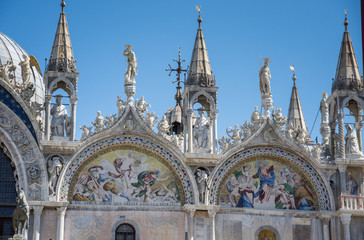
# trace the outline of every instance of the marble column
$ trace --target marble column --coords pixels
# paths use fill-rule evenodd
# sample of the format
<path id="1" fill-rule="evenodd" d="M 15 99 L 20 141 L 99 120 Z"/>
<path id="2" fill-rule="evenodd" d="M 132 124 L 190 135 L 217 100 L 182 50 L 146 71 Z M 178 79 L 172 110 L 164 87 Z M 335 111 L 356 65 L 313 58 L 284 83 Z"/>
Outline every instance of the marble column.
<path id="1" fill-rule="evenodd" d="M 70 140 L 73 141 L 75 140 L 76 128 L 76 111 L 78 98 L 77 96 L 73 96 L 69 99 L 71 100 L 70 102 L 71 120 L 71 133 Z"/>
<path id="2" fill-rule="evenodd" d="M 330 215 L 326 214 L 322 214 L 320 217 L 322 223 L 323 231 L 323 240 L 330 240 L 330 234 L 329 225 L 331 217 Z"/>
<path id="3" fill-rule="evenodd" d="M 57 210 L 57 240 L 64 240 L 64 220 L 66 212 L 67 207 L 58 207 Z"/>
<path id="4" fill-rule="evenodd" d="M 186 213 L 188 214 L 189 218 L 188 224 L 189 228 L 188 233 L 188 240 L 193 240 L 194 238 L 194 214 L 196 210 L 196 209 L 195 205 L 185 204 L 183 207 Z"/>
<path id="5" fill-rule="evenodd" d="M 216 215 L 219 210 L 220 207 L 218 206 L 208 206 L 212 208 L 210 208 L 208 209 L 208 213 L 210 221 L 210 238 L 211 240 L 215 240 L 216 238 L 216 232 L 215 228 L 216 220 Z"/>
<path id="6" fill-rule="evenodd" d="M 217 153 L 217 145 L 218 147 L 217 138 L 217 118 L 218 110 L 216 110 L 211 113 L 212 125 L 212 132 L 213 130 L 212 139 L 213 137 L 212 142 L 212 151 L 213 149 L 212 153 Z"/>
<path id="7" fill-rule="evenodd" d="M 347 166 L 345 165 L 340 165 L 342 164 L 338 165 L 338 169 L 340 174 L 340 179 L 341 193 L 346 194 L 347 194 L 346 183 L 346 170 Z"/>
<path id="8" fill-rule="evenodd" d="M 345 143 L 344 126 L 344 118 L 345 114 L 344 114 L 342 109 L 340 109 L 338 113 L 338 123 L 339 141 L 339 146 L 338 155 L 340 159 L 344 160 L 346 156 L 345 153 Z"/>
<path id="9" fill-rule="evenodd" d="M 350 228 L 351 214 L 341 214 L 340 216 L 342 224 L 343 224 L 344 230 L 344 240 L 349 240 L 351 239 L 350 234 Z"/>
<path id="10" fill-rule="evenodd" d="M 188 118 L 188 152 L 191 153 L 193 152 L 193 118 L 192 120 L 193 115 L 193 111 L 194 110 L 190 109 L 189 108 L 187 116 Z"/>
<path id="11" fill-rule="evenodd" d="M 40 240 L 40 236 L 41 218 L 42 212 L 44 207 L 42 206 L 33 206 L 34 219 L 33 228 L 33 240 Z"/>
<path id="12" fill-rule="evenodd" d="M 337 146 L 336 141 L 338 141 L 338 139 L 335 139 L 335 135 L 336 135 L 335 131 L 337 124 L 338 123 L 334 121 L 329 123 L 330 131 L 330 152 L 333 159 L 338 153 L 338 149 L 335 147 Z"/>
<path id="13" fill-rule="evenodd" d="M 52 96 L 50 95 L 46 95 L 45 100 L 45 133 L 45 140 L 50 140 L 51 129 L 50 124 L 51 126 L 51 118 L 50 114 L 51 106 L 51 102 Z"/>

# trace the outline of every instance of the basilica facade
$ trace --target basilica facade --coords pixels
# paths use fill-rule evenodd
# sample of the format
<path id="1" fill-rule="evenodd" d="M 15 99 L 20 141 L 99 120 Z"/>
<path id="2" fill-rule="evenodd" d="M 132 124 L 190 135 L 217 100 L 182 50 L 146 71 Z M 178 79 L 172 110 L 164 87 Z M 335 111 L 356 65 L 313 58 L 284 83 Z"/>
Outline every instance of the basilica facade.
<path id="1" fill-rule="evenodd" d="M 344 30 L 335 77 L 330 94 L 324 93 L 319 103 L 321 116 L 320 125 L 321 140 L 312 141 L 305 122 L 297 87 L 294 66 L 291 66 L 293 83 L 288 116 L 283 116 L 280 108 L 274 105 L 274 93 L 270 87 L 270 59 L 266 57 L 259 73 L 261 107 L 251 106 L 252 116 L 242 124 L 227 128 L 225 136 L 217 136 L 218 107 L 217 103 L 218 79 L 212 72 L 202 29 L 202 19 L 199 14 L 197 21 L 198 27 L 189 69 L 183 71 L 180 58 L 176 61 L 179 68 L 169 70 L 177 73 L 176 102 L 162 117 L 157 117 L 145 99 L 135 99 L 138 63 L 132 45 L 126 45 L 123 54 L 127 60 L 123 83 L 125 96 L 117 96 L 115 114 L 103 117 L 100 110 L 91 125 L 76 128 L 79 74 L 73 53 L 65 10 L 65 2 L 62 0 L 60 16 L 50 57 L 43 75 L 35 57 L 29 54 L 4 33 L 0 33 L 0 180 L 0 239 L 46 239 L 61 240 L 82 239 L 86 240 L 105 239 L 190 239 L 234 240 L 241 239 L 261 240 L 266 239 L 288 240 L 292 239 L 333 240 L 364 239 L 363 171 L 364 159 L 362 144 L 362 110 L 364 106 L 364 88 L 348 29 L 347 15 L 344 22 Z M 187 80 L 181 80 L 181 74 L 187 70 Z M 76 131 L 82 131 L 82 137 L 76 140 Z"/>

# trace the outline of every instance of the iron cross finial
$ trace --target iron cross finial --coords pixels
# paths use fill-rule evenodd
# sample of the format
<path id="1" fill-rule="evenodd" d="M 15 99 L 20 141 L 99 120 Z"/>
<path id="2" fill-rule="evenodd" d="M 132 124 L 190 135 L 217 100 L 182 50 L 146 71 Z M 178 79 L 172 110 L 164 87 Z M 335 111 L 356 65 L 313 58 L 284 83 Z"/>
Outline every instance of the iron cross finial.
<path id="1" fill-rule="evenodd" d="M 173 69 L 170 63 L 168 66 L 170 67 L 165 71 L 169 71 L 169 76 L 171 76 L 172 72 L 176 72 L 176 77 L 177 75 L 176 81 L 172 81 L 172 83 L 178 82 L 177 83 L 178 87 L 180 86 L 181 80 L 181 76 L 180 76 L 183 72 L 187 72 L 189 67 L 188 65 L 186 69 L 182 69 L 182 63 L 186 61 L 185 58 L 183 61 L 181 58 L 181 49 L 179 46 L 178 60 L 174 59 L 172 60 L 176 62 L 177 62 L 178 66 L 176 69 Z"/>

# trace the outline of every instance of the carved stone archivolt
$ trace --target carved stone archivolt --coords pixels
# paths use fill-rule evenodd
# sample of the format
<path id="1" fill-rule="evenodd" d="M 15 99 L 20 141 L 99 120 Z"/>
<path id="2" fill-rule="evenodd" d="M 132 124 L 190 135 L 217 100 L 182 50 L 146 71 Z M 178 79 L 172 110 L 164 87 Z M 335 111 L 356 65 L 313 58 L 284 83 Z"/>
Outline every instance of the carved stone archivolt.
<path id="1" fill-rule="evenodd" d="M 11 159 L 16 171 L 19 180 L 18 180 L 17 184 L 20 188 L 24 189 L 27 195 L 29 200 L 40 200 L 46 197 L 46 192 L 45 194 L 47 178 L 44 161 L 42 161 L 43 157 L 37 144 L 33 136 L 27 127 L 19 117 L 4 104 L 0 103 L 1 122 L 0 127 L 0 141 L 3 143 L 7 150 L 9 158 Z"/>

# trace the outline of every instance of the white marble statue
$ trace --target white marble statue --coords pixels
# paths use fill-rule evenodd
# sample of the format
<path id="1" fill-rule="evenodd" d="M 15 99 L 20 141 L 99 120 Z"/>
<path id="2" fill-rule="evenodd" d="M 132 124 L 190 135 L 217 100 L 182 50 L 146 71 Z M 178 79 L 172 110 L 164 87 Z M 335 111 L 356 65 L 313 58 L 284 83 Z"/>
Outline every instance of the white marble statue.
<path id="1" fill-rule="evenodd" d="M 247 119 L 241 127 L 242 133 L 242 134 L 244 138 L 244 140 L 249 138 L 251 135 L 252 134 L 251 129 L 252 126 L 247 122 Z"/>
<path id="2" fill-rule="evenodd" d="M 204 203 L 205 201 L 205 197 L 207 190 L 207 182 L 209 178 L 207 173 L 205 170 L 201 169 L 197 169 L 196 174 L 196 181 L 198 186 L 199 194 L 199 201 L 200 203 Z"/>
<path id="3" fill-rule="evenodd" d="M 137 109 L 137 113 L 138 112 L 140 117 L 143 118 L 143 114 L 146 110 L 147 112 L 147 107 L 151 107 L 151 105 L 146 102 L 145 103 L 144 97 L 143 95 L 139 101 L 137 99 L 135 102 L 135 108 Z"/>
<path id="4" fill-rule="evenodd" d="M 64 137 L 65 124 L 65 120 L 67 116 L 67 112 L 66 108 L 62 103 L 62 95 L 57 95 L 55 96 L 56 100 L 56 104 L 52 107 L 51 112 L 52 117 L 51 124 L 51 130 L 52 136 L 57 136 Z"/>
<path id="5" fill-rule="evenodd" d="M 348 154 L 362 155 L 362 153 L 360 151 L 357 136 L 356 131 L 352 129 L 353 128 L 349 125 L 345 125 L 345 127 L 347 131 L 345 138 L 346 143 L 345 146 L 345 153 Z"/>
<path id="6" fill-rule="evenodd" d="M 118 118 L 120 118 L 124 112 L 127 104 L 127 102 L 125 102 L 122 100 L 121 100 L 120 96 L 117 96 L 117 102 L 116 104 L 118 108 Z"/>
<path id="7" fill-rule="evenodd" d="M 132 46 L 128 45 L 125 45 L 126 48 L 123 53 L 123 56 L 127 57 L 127 60 L 128 64 L 126 73 L 124 74 L 125 78 L 125 81 L 128 82 L 135 83 L 135 77 L 137 74 L 137 59 L 134 52 L 132 50 Z"/>
<path id="8" fill-rule="evenodd" d="M 21 73 L 23 82 L 23 86 L 27 86 L 29 84 L 31 72 L 30 65 L 30 60 L 26 54 L 23 54 L 23 62 L 22 60 L 19 64 L 21 67 Z"/>
<path id="9" fill-rule="evenodd" d="M 157 128 L 158 130 L 158 134 L 164 136 L 166 136 L 168 133 L 170 129 L 170 126 L 166 118 L 166 115 L 163 115 L 162 119 L 158 124 Z"/>
<path id="10" fill-rule="evenodd" d="M 262 122 L 262 118 L 258 110 L 258 106 L 255 106 L 255 109 L 251 116 L 251 123 L 255 125 L 260 123 Z"/>
<path id="11" fill-rule="evenodd" d="M 323 97 L 320 104 L 321 120 L 321 124 L 328 124 L 329 122 L 329 107 L 326 100 L 327 100 L 327 94 L 326 92 L 322 95 Z"/>
<path id="12" fill-rule="evenodd" d="M 227 150 L 229 148 L 231 139 L 229 138 L 225 138 L 225 136 L 222 136 L 222 138 L 218 140 L 218 143 L 220 147 L 223 152 Z"/>
<path id="13" fill-rule="evenodd" d="M 154 124 L 157 122 L 158 116 L 156 116 L 154 112 L 150 113 L 148 113 L 150 112 L 146 113 L 146 117 L 145 120 L 148 127 L 152 129 L 154 128 Z"/>
<path id="14" fill-rule="evenodd" d="M 90 127 L 88 127 L 84 125 L 85 126 L 80 127 L 81 130 L 83 130 L 83 132 L 80 140 L 82 141 L 91 135 L 91 132 L 92 126 Z"/>
<path id="15" fill-rule="evenodd" d="M 97 114 L 97 116 L 94 123 L 91 124 L 95 127 L 95 133 L 101 132 L 103 130 L 106 123 L 106 122 L 103 116 L 101 116 L 101 111 L 98 111 Z"/>
<path id="16" fill-rule="evenodd" d="M 268 65 L 271 61 L 269 58 L 265 58 L 264 61 L 264 66 L 260 69 L 259 73 L 260 85 L 260 90 L 262 95 L 271 95 L 270 83 L 271 75 Z"/>
<path id="17" fill-rule="evenodd" d="M 116 121 L 116 114 L 111 115 L 105 116 L 105 119 L 107 119 L 107 121 L 105 121 L 106 128 L 110 128 Z"/>
<path id="18" fill-rule="evenodd" d="M 61 157 L 55 156 L 48 160 L 48 170 L 49 178 L 48 182 L 49 194 L 50 196 L 54 196 L 56 192 L 55 189 L 55 188 L 57 184 L 57 180 L 61 172 L 62 168 L 62 164 L 60 158 Z"/>
<path id="19" fill-rule="evenodd" d="M 290 124 L 286 126 L 285 133 L 288 139 L 292 141 L 295 139 L 296 135 L 294 128 L 291 122 Z"/>
<path id="20" fill-rule="evenodd" d="M 193 127 L 193 132 L 194 144 L 196 148 L 202 148 L 206 149 L 208 148 L 209 132 L 210 123 L 209 122 L 204 116 L 204 112 L 202 108 L 198 109 L 199 118 L 197 118 L 197 119 L 194 126 Z"/>
<path id="21" fill-rule="evenodd" d="M 236 123 L 233 129 L 230 127 L 227 129 L 226 130 L 227 135 L 228 135 L 233 142 L 233 145 L 237 145 L 237 144 L 241 143 L 242 137 L 242 132 L 239 128 L 237 124 Z"/>
<path id="22" fill-rule="evenodd" d="M 281 112 L 281 108 L 278 108 L 274 114 L 274 121 L 277 127 L 281 130 L 283 130 L 283 128 L 287 121 L 287 117 L 283 117 L 283 114 Z"/>

